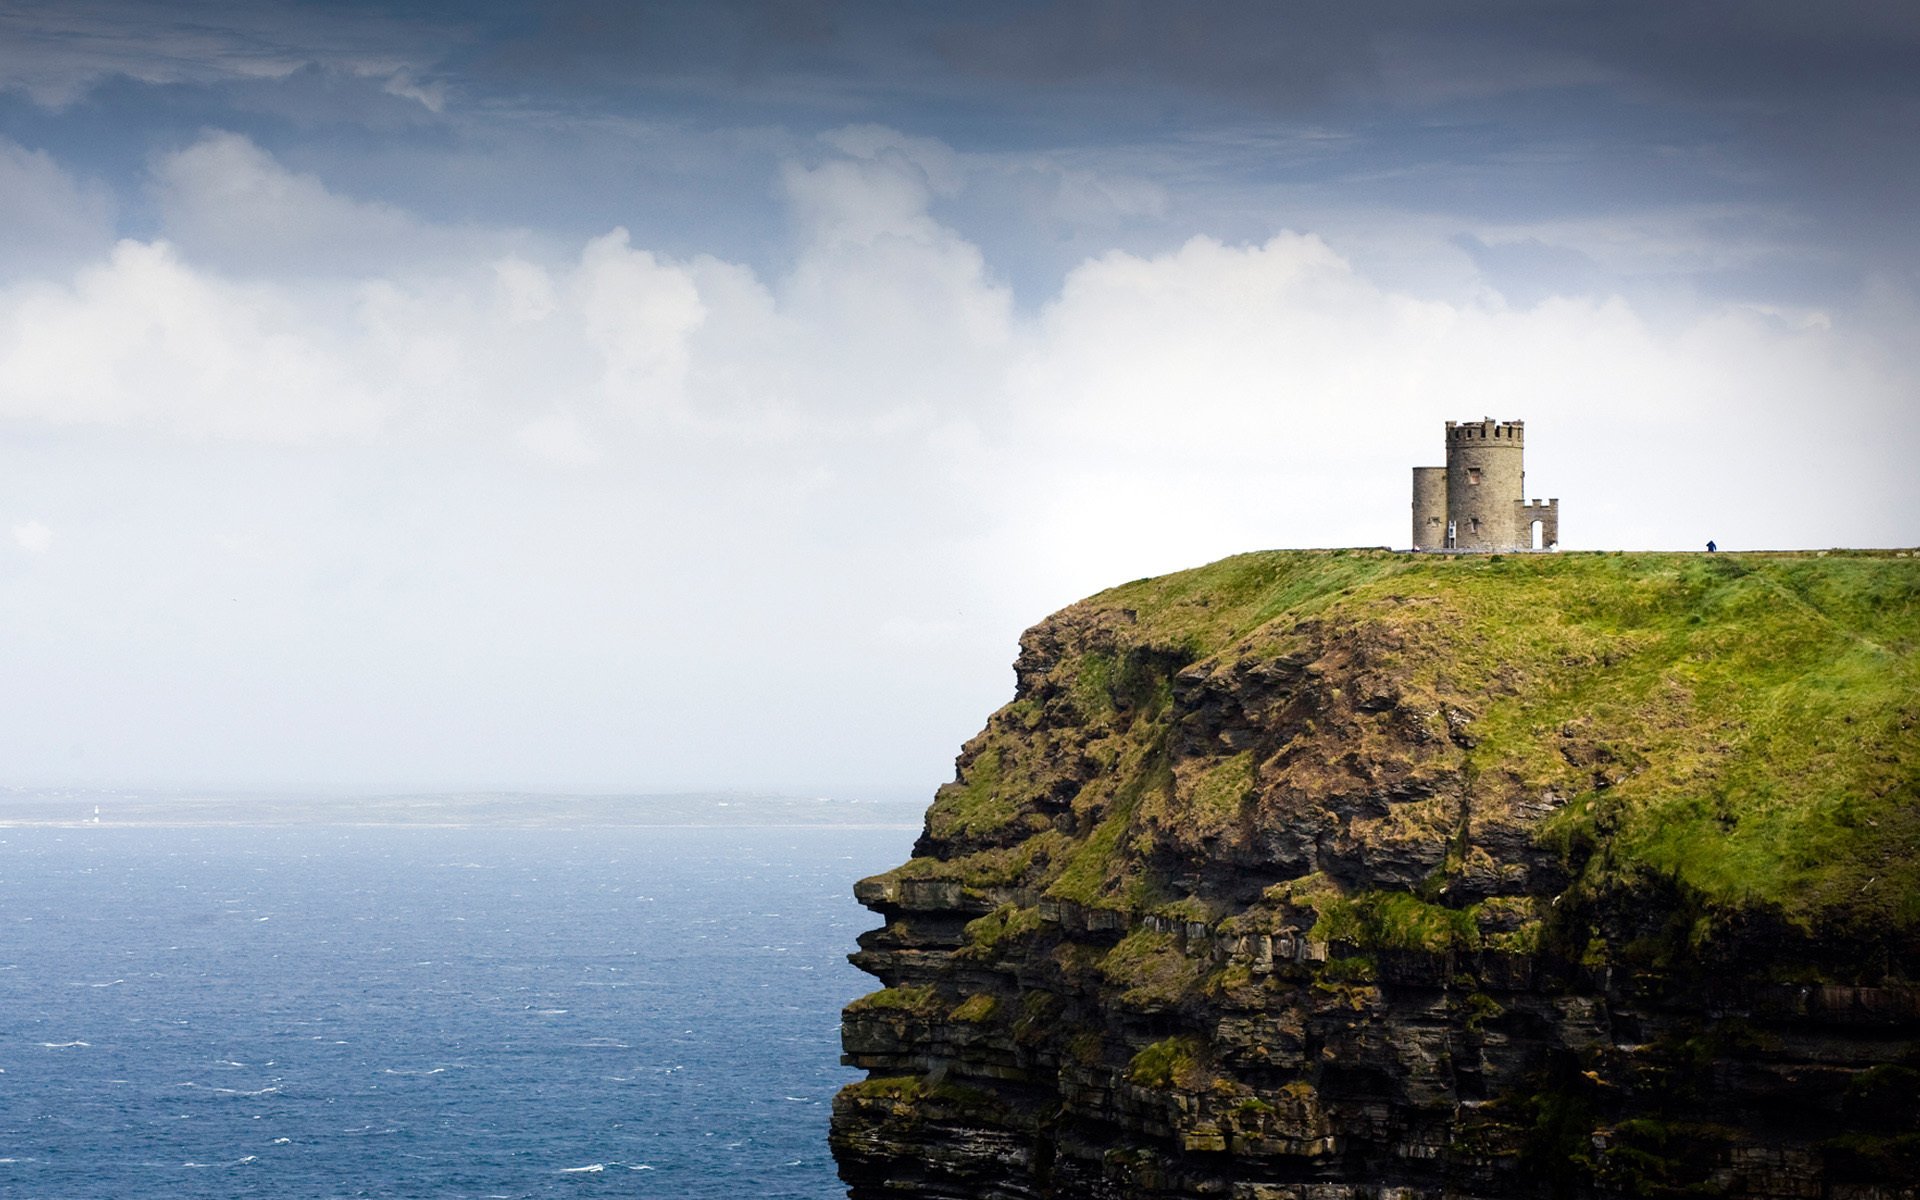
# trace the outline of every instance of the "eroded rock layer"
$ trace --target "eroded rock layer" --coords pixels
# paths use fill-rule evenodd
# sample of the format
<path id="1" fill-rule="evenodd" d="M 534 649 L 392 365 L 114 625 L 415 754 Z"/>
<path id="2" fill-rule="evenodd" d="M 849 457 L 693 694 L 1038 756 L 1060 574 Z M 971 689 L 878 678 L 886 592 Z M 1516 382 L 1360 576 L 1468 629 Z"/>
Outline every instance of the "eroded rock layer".
<path id="1" fill-rule="evenodd" d="M 1920 559 L 1897 553 L 1818 556 L 1571 555 L 1446 559 L 1358 551 L 1251 555 L 1104 593 L 1047 619 L 1022 639 L 1015 696 L 964 749 L 908 863 L 855 889 L 883 921 L 852 957 L 886 986 L 845 1010 L 845 1059 L 870 1074 L 836 1099 L 832 1145 L 853 1200 L 1222 1197 L 1244 1200 L 1547 1196 L 1917 1197 L 1920 1172 Z"/>

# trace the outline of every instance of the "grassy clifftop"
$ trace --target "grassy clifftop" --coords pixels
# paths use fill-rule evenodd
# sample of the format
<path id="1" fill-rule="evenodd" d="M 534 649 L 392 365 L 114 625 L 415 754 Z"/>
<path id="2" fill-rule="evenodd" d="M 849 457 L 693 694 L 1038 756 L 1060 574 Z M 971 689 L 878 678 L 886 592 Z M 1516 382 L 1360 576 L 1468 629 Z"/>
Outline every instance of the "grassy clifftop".
<path id="1" fill-rule="evenodd" d="M 1056 613 L 1023 636 L 1015 696 L 964 749 L 908 864 L 856 886 L 886 925 L 863 935 L 854 960 L 887 987 L 845 1010 L 846 1059 L 874 1075 L 836 1100 L 833 1147 L 855 1200 L 889 1197 L 1426 1197 L 1907 1195 L 1920 1164 L 1920 558 L 1910 553 L 1433 556 L 1335 551 L 1252 554 L 1110 590 Z"/>
<path id="2" fill-rule="evenodd" d="M 1441 926 L 1477 904 L 1518 904 L 1522 930 L 1539 917 L 1520 902 L 1662 885 L 1719 914 L 1758 909 L 1808 931 L 1920 929 L 1920 559 L 1900 553 L 1415 556 L 1377 551 L 1262 552 L 1108 590 L 1059 613 L 1024 639 L 1018 695 L 962 753 L 958 778 L 938 794 L 916 859 L 895 873 L 1100 907 L 1217 919 L 1239 907 L 1219 880 L 1269 889 L 1266 901 L 1309 905 L 1366 929 L 1350 902 L 1404 892 Z"/>

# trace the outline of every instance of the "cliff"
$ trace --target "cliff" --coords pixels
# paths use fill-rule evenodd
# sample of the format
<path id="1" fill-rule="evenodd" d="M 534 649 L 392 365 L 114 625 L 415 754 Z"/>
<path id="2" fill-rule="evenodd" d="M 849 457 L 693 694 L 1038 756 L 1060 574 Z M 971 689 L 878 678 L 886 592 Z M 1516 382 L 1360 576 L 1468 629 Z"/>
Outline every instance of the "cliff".
<path id="1" fill-rule="evenodd" d="M 1901 554 L 1419 556 L 1339 551 L 1253 554 L 1107 591 L 1053 615 L 1022 638 L 1015 696 L 963 750 L 907 864 L 855 887 L 883 922 L 852 959 L 886 985 L 844 1011 L 845 1061 L 870 1073 L 836 1098 L 831 1144 L 853 1200 L 1222 1197 L 1238 1200 L 1557 1196 L 1920 1197 L 1920 558 Z"/>

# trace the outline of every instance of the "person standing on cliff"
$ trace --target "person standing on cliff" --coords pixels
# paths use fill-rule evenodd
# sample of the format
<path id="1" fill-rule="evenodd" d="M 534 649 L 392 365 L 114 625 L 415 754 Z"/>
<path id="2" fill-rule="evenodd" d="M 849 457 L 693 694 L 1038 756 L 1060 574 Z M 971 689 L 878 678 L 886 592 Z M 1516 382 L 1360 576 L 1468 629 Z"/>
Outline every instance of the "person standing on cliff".
<path id="1" fill-rule="evenodd" d="M 1716 544 L 1713 540 L 1709 540 L 1706 544 L 1706 549 L 1708 553 L 1712 553 L 1716 552 L 1717 548 Z"/>

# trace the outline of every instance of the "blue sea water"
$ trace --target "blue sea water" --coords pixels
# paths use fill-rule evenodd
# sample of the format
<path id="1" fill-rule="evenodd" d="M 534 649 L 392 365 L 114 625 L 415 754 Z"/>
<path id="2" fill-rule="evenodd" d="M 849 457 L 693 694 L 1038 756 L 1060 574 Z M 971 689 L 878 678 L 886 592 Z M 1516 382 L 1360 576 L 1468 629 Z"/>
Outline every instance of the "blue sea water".
<path id="1" fill-rule="evenodd" d="M 831 1095 L 854 1074 L 838 1065 L 837 1009 L 872 985 L 843 958 L 871 917 L 850 900 L 851 881 L 904 859 L 912 833 L 902 829 L 99 828 L 0 829 L 0 1195 L 70 1199 L 132 1197 L 842 1197 L 825 1141 Z"/>

